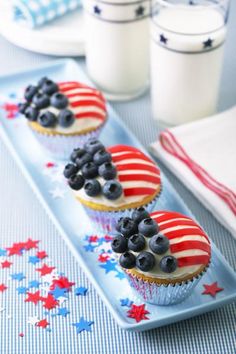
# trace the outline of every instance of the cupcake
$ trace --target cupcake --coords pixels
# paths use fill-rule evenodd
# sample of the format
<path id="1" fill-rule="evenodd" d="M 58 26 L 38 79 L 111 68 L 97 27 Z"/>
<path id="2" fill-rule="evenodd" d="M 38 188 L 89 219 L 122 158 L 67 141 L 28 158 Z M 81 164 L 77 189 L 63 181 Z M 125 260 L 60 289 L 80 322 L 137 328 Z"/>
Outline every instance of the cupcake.
<path id="1" fill-rule="evenodd" d="M 98 137 L 100 131 L 107 119 L 106 104 L 104 97 L 99 91 L 84 84 L 72 81 L 56 83 L 45 77 L 38 82 L 36 86 L 30 85 L 25 89 L 24 97 L 26 101 L 19 105 L 19 110 L 27 119 L 28 125 L 40 143 L 57 158 L 67 158 L 72 150 L 76 147 L 81 147 L 92 137 Z"/>
<path id="2" fill-rule="evenodd" d="M 207 269 L 209 265 L 211 257 L 211 247 L 209 239 L 200 226 L 190 218 L 179 213 L 167 211 L 156 211 L 150 214 L 144 209 L 139 209 L 134 211 L 131 218 L 123 218 L 117 224 L 118 235 L 114 237 L 111 245 L 113 251 L 119 259 L 119 263 L 126 275 L 132 288 L 141 296 L 144 301 L 159 305 L 167 305 L 179 303 L 189 296 Z"/>
<path id="3" fill-rule="evenodd" d="M 130 216 L 134 208 L 138 208 L 144 206 L 151 212 L 161 191 L 160 170 L 152 160 L 141 151 L 134 147 L 123 145 L 117 145 L 106 149 L 101 142 L 95 139 L 91 139 L 83 148 L 76 149 L 72 152 L 71 157 L 72 162 L 65 167 L 64 174 L 68 181 L 69 186 L 74 190 L 75 196 L 84 207 L 93 222 L 95 222 L 97 227 L 107 232 L 112 231 L 120 218 L 124 216 Z"/>

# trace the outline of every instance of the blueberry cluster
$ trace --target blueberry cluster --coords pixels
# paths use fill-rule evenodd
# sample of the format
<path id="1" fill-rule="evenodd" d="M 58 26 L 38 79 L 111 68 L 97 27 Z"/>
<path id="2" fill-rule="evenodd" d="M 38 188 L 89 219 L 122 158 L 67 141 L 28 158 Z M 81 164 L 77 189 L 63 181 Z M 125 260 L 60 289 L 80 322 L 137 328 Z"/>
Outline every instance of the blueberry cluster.
<path id="1" fill-rule="evenodd" d="M 156 264 L 156 259 L 154 254 L 161 255 L 167 252 L 169 248 L 169 239 L 165 236 L 161 234 L 158 225 L 155 220 L 151 218 L 148 212 L 142 206 L 134 211 L 131 218 L 127 217 L 121 218 L 118 222 L 116 228 L 119 233 L 112 241 L 112 250 L 116 253 L 120 253 L 119 263 L 123 268 L 130 269 L 136 267 L 142 271 L 147 272 L 153 269 Z M 162 257 L 159 264 L 161 270 L 166 273 L 171 273 L 175 271 L 177 267 L 177 262 L 176 258 L 170 255 Z M 148 245 L 152 252 L 146 251 Z M 136 255 L 132 252 L 139 253 Z"/>
<path id="2" fill-rule="evenodd" d="M 30 121 L 36 121 L 42 126 L 46 128 L 54 127 L 58 124 L 63 127 L 68 127 L 72 125 L 75 119 L 73 112 L 67 109 L 68 104 L 68 100 L 66 96 L 59 92 L 57 84 L 50 80 L 46 77 L 41 78 L 36 86 L 30 85 L 26 88 L 24 95 L 26 102 L 19 104 L 19 112 L 25 115 L 26 118 Z M 59 110 L 59 114 L 57 115 L 46 109 L 51 106 L 56 108 Z M 43 112 L 39 111 L 43 110 Z"/>
<path id="3" fill-rule="evenodd" d="M 72 162 L 66 165 L 64 171 L 64 176 L 68 179 L 68 183 L 71 188 L 75 190 L 79 190 L 83 187 L 87 196 L 94 197 L 103 194 L 107 199 L 112 200 L 118 199 L 122 195 L 123 191 L 122 187 L 118 180 L 116 180 L 117 171 L 115 166 L 112 162 L 111 154 L 106 150 L 104 146 L 99 140 L 92 138 L 85 144 L 83 148 L 74 149 L 70 158 Z M 100 175 L 105 181 L 103 187 L 97 179 Z"/>

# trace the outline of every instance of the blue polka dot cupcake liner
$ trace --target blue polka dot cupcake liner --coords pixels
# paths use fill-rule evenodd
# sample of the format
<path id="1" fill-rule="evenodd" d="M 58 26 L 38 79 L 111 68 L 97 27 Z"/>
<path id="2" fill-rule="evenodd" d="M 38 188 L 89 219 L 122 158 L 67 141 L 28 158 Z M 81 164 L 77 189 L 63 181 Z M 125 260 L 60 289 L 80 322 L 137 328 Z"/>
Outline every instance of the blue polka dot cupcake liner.
<path id="1" fill-rule="evenodd" d="M 131 217 L 132 214 L 135 209 L 135 208 L 130 209 L 126 209 L 118 211 L 97 211 L 84 205 L 83 206 L 87 214 L 92 222 L 94 227 L 98 231 L 102 233 L 114 233 L 116 230 L 116 225 L 118 221 L 121 217 Z M 154 209 L 159 195 L 158 195 L 149 203 L 143 206 L 150 214 Z"/>
<path id="2" fill-rule="evenodd" d="M 206 271 L 207 266 L 198 276 L 194 277 L 190 280 L 185 281 L 181 283 L 171 284 L 167 285 L 167 284 L 160 285 L 154 282 L 146 281 L 141 278 L 134 275 L 125 270 L 125 274 L 128 280 L 130 285 L 136 294 L 144 301 L 152 304 L 164 306 L 177 304 L 182 302 L 190 296 L 197 285 Z"/>
<path id="3" fill-rule="evenodd" d="M 101 132 L 102 126 L 86 134 L 70 135 L 60 135 L 44 134 L 37 131 L 31 128 L 31 130 L 37 140 L 44 148 L 50 156 L 56 159 L 68 160 L 70 156 L 72 151 L 77 148 L 82 148 L 87 141 L 91 138 L 98 138 Z"/>

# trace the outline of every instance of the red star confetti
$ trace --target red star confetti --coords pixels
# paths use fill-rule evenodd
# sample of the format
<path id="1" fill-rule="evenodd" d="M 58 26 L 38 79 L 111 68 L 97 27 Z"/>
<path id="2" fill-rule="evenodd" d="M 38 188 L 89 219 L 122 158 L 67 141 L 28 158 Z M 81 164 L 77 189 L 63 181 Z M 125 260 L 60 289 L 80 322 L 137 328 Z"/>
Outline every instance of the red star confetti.
<path id="1" fill-rule="evenodd" d="M 0 284 L 0 292 L 4 292 L 7 288 L 8 287 L 3 284 Z"/>
<path id="2" fill-rule="evenodd" d="M 35 325 L 39 327 L 46 328 L 49 324 L 49 322 L 45 319 L 43 319 L 39 321 L 39 322 Z"/>
<path id="3" fill-rule="evenodd" d="M 51 162 L 47 162 L 45 166 L 47 167 L 45 168 L 50 168 L 55 167 L 55 163 Z"/>
<path id="4" fill-rule="evenodd" d="M 216 294 L 219 292 L 223 291 L 225 289 L 223 288 L 218 287 L 218 286 L 217 282 L 215 282 L 211 284 L 203 284 L 203 285 L 205 289 L 202 293 L 202 294 L 207 295 L 209 295 L 213 297 L 216 297 Z"/>
<path id="5" fill-rule="evenodd" d="M 40 294 L 40 291 L 37 291 L 34 293 L 27 292 L 28 297 L 25 300 L 25 302 L 31 302 L 35 304 L 35 305 L 39 304 L 37 303 L 42 300 L 42 298 Z"/>
<path id="6" fill-rule="evenodd" d="M 24 246 L 21 245 L 23 244 L 14 243 L 12 247 L 8 247 L 6 248 L 8 252 L 8 256 L 17 255 L 22 255 L 22 251 L 24 247 Z"/>
<path id="7" fill-rule="evenodd" d="M 88 241 L 92 243 L 96 243 L 98 240 L 98 236 L 92 236 L 94 235 L 90 236 Z"/>
<path id="8" fill-rule="evenodd" d="M 105 235 L 104 237 L 106 241 L 110 241 L 113 240 L 113 237 L 109 236 L 110 235 Z"/>
<path id="9" fill-rule="evenodd" d="M 140 305 L 140 306 L 133 304 L 132 303 L 131 309 L 128 311 L 127 312 L 128 317 L 131 318 L 133 318 L 137 321 L 135 322 L 140 322 L 142 320 L 148 320 L 149 318 L 145 316 L 150 313 L 146 310 L 145 309 L 145 304 Z"/>
<path id="10" fill-rule="evenodd" d="M 70 282 L 68 279 L 68 278 L 61 276 L 63 277 L 59 277 L 59 279 L 57 279 L 53 280 L 53 284 L 51 285 L 50 290 L 54 290 L 57 285 L 60 288 L 64 288 L 70 291 L 72 286 L 76 284 L 74 282 Z"/>
<path id="11" fill-rule="evenodd" d="M 45 298 L 42 298 L 44 302 L 44 305 L 43 305 L 46 309 L 50 310 L 54 308 L 59 304 L 57 300 L 54 300 L 56 299 L 52 296 L 54 295 L 48 294 L 49 295 Z"/>
<path id="12" fill-rule="evenodd" d="M 32 240 L 30 237 L 25 243 L 25 247 L 24 245 L 25 250 L 29 250 L 34 248 L 38 248 L 38 245 L 39 241 L 37 240 Z"/>
<path id="13" fill-rule="evenodd" d="M 102 263 L 108 262 L 107 261 L 109 258 L 109 256 L 107 255 L 100 254 L 98 258 L 98 261 Z"/>
<path id="14" fill-rule="evenodd" d="M 16 117 L 18 113 L 19 109 L 18 110 L 18 105 L 17 105 L 13 103 L 7 103 L 7 102 L 0 108 L 3 108 L 7 113 L 7 117 L 8 119 L 12 119 Z"/>
<path id="15" fill-rule="evenodd" d="M 36 253 L 36 257 L 40 258 L 38 259 L 43 259 L 47 257 L 48 256 L 45 251 L 39 251 Z"/>
<path id="16" fill-rule="evenodd" d="M 2 269 L 3 268 L 10 268 L 10 267 L 13 263 L 6 260 L 6 261 L 1 262 Z"/>
<path id="17" fill-rule="evenodd" d="M 48 275 L 46 274 L 51 274 L 51 272 L 56 268 L 54 267 L 50 267 L 45 264 L 42 264 L 44 265 L 40 268 L 36 268 L 35 270 L 40 272 L 41 274 L 41 276 Z"/>

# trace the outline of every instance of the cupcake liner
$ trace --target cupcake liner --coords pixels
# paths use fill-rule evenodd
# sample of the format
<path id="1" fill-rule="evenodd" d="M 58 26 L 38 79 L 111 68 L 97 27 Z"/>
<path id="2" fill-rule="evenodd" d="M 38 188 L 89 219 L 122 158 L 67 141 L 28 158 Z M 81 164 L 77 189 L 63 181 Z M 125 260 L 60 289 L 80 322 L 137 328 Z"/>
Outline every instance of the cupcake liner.
<path id="1" fill-rule="evenodd" d="M 53 158 L 67 160 L 73 150 L 73 149 L 83 147 L 86 142 L 91 138 L 97 138 L 100 134 L 102 127 L 101 126 L 94 130 L 85 134 L 71 135 L 56 135 L 39 133 L 39 132 L 31 128 L 31 130 L 38 141 L 50 154 Z"/>
<path id="2" fill-rule="evenodd" d="M 154 282 L 146 281 L 125 271 L 125 273 L 128 279 L 130 285 L 135 291 L 139 297 L 141 297 L 146 302 L 157 305 L 171 305 L 179 303 L 183 301 L 190 296 L 193 290 L 196 286 L 206 271 L 206 270 L 190 280 L 180 283 L 165 285 L 166 284 L 160 285 Z"/>
<path id="3" fill-rule="evenodd" d="M 83 206 L 84 208 L 89 217 L 93 223 L 95 228 L 99 231 L 109 233 L 109 232 L 113 232 L 115 231 L 115 227 L 118 221 L 121 217 L 131 217 L 132 213 L 133 212 L 135 208 L 121 210 L 119 211 L 97 211 L 88 207 L 84 205 Z M 156 196 L 151 202 L 143 206 L 149 213 L 154 209 L 158 196 Z"/>

